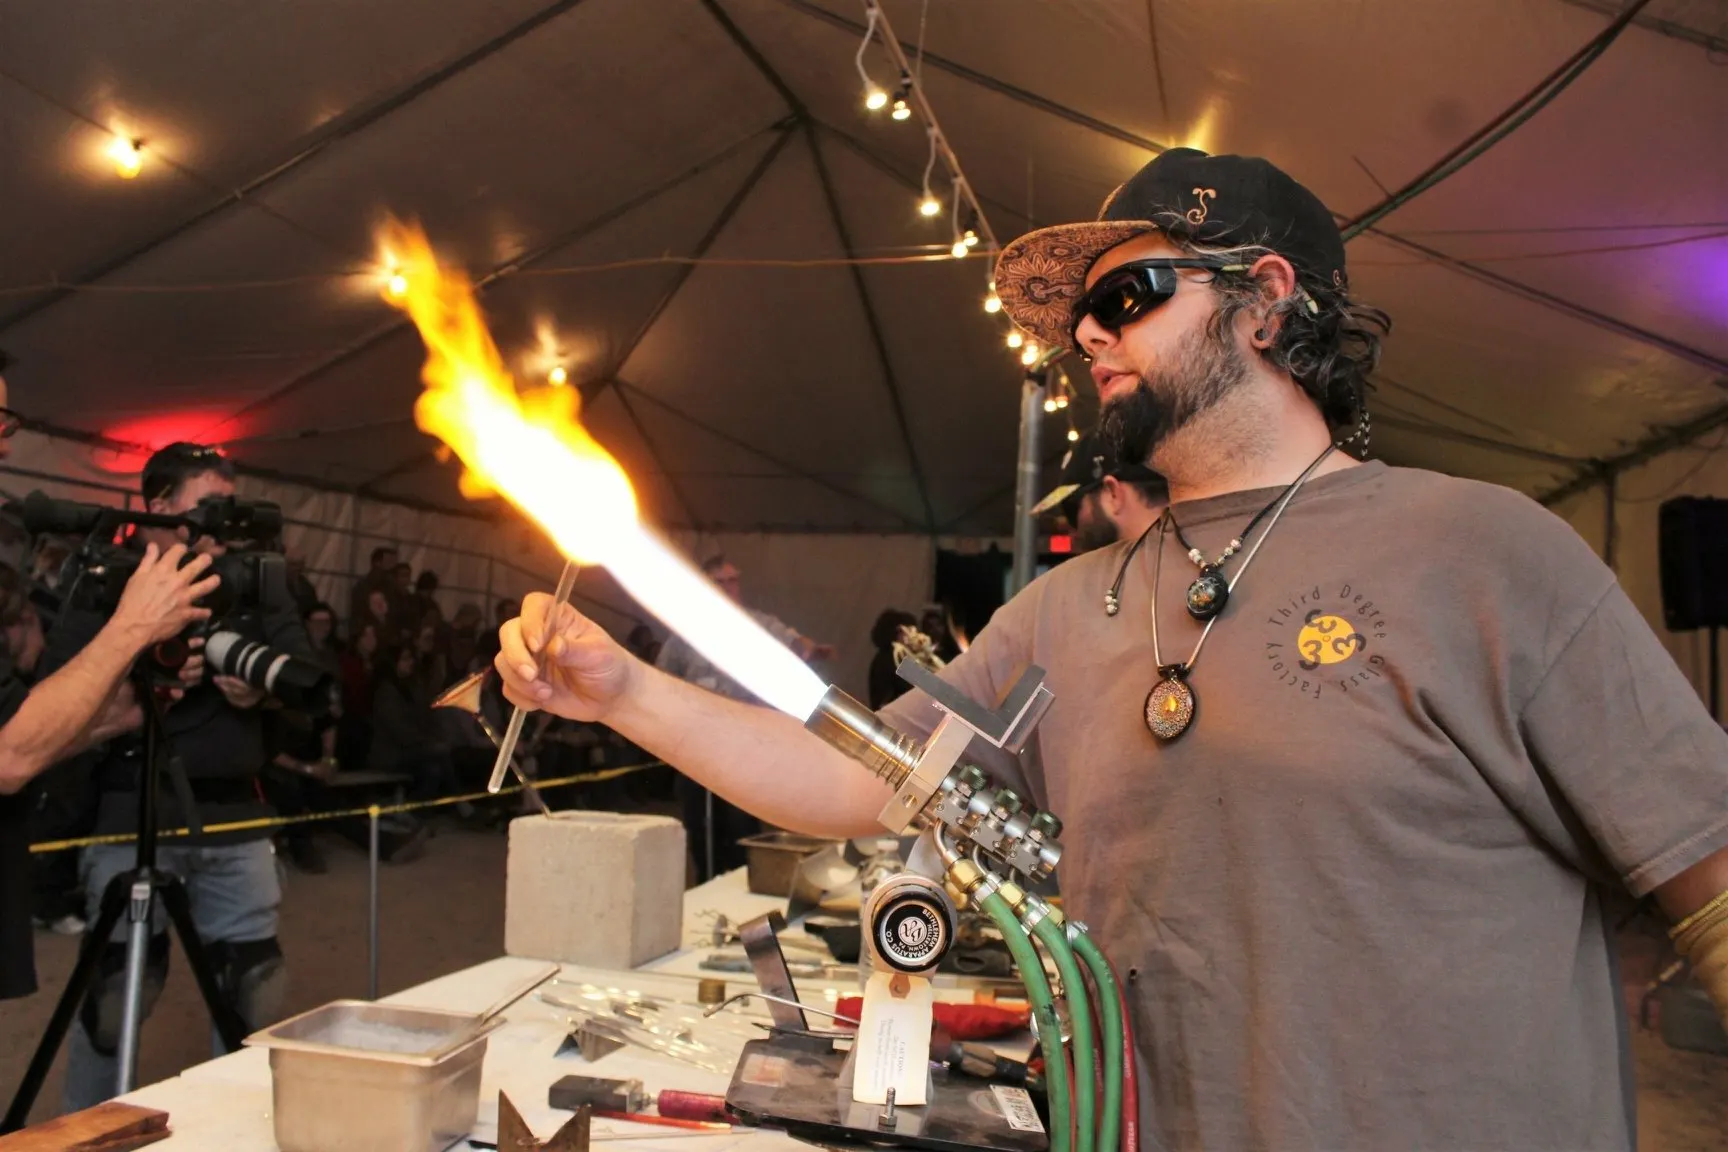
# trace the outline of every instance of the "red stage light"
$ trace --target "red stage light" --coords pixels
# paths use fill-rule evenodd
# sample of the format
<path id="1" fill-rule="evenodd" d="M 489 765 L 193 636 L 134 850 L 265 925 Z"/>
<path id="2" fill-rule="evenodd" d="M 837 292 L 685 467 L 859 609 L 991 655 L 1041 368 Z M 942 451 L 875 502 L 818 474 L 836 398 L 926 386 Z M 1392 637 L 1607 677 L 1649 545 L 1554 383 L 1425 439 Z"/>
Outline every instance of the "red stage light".
<path id="1" fill-rule="evenodd" d="M 1065 535 L 1054 535 L 1049 538 L 1048 551 L 1053 554 L 1069 554 L 1073 552 L 1073 541 L 1071 536 Z"/>

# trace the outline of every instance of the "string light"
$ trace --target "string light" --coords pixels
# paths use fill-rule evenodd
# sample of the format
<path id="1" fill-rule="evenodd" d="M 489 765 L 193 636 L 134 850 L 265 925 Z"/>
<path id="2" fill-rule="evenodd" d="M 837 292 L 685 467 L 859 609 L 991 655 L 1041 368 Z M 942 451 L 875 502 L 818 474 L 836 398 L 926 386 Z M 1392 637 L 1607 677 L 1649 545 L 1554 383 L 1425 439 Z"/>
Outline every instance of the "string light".
<path id="1" fill-rule="evenodd" d="M 971 228 L 967 228 L 964 232 L 961 238 L 961 242 L 966 249 L 971 249 L 977 245 L 979 238 L 975 229 Z"/>
<path id="2" fill-rule="evenodd" d="M 1035 364 L 1040 356 L 1040 350 L 1036 342 L 1026 341 L 1021 356 L 1022 364 L 1029 367 Z"/>
<path id="3" fill-rule="evenodd" d="M 983 306 L 984 311 L 989 314 L 995 314 L 1000 312 L 1002 308 L 1001 300 L 994 290 L 991 290 L 984 299 Z"/>
<path id="4" fill-rule="evenodd" d="M 1043 406 L 1046 413 L 1051 414 L 1055 413 L 1058 409 L 1059 405 L 1054 397 L 1050 397 L 1045 399 Z M 1029 351 L 1022 356 L 1023 363 L 1030 365 L 1035 361 L 1036 357 Z"/>
<path id="5" fill-rule="evenodd" d="M 968 254 L 969 246 L 965 243 L 963 239 L 956 239 L 951 249 L 951 255 L 956 259 L 964 258 Z"/>
<path id="6" fill-rule="evenodd" d="M 1069 399 L 1065 393 L 1059 393 L 1054 399 L 1055 409 L 1062 410 L 1067 408 L 1069 404 Z"/>
<path id="7" fill-rule="evenodd" d="M 926 217 L 934 217 L 941 212 L 941 203 L 930 193 L 926 192 L 919 205 L 919 213 Z"/>
<path id="8" fill-rule="evenodd" d="M 868 5 L 868 21 L 864 36 L 855 55 L 855 66 L 864 85 L 865 91 L 865 108 L 871 111 L 879 111 L 888 104 L 888 94 L 874 83 L 864 66 L 863 57 L 874 37 L 879 13 L 875 5 Z"/>
<path id="9" fill-rule="evenodd" d="M 1007 334 L 1006 343 L 1010 349 L 1019 349 L 1024 343 L 1024 337 L 1020 331 L 1016 329 L 1011 331 Z"/>
<path id="10" fill-rule="evenodd" d="M 1080 438 L 1080 433 L 1076 428 L 1070 427 L 1067 433 L 1067 438 L 1069 442 L 1078 442 Z"/>
<path id="11" fill-rule="evenodd" d="M 906 99 L 902 96 L 895 98 L 890 116 L 893 120 L 903 122 L 911 117 L 911 109 Z"/>
<path id="12" fill-rule="evenodd" d="M 548 383 L 555 387 L 562 387 L 568 382 L 568 374 L 566 368 L 562 365 L 555 365 L 548 373 Z"/>
<path id="13" fill-rule="evenodd" d="M 107 150 L 107 154 L 114 163 L 116 174 L 123 179 L 134 179 L 139 173 L 142 166 L 142 141 L 124 136 L 116 136 Z"/>

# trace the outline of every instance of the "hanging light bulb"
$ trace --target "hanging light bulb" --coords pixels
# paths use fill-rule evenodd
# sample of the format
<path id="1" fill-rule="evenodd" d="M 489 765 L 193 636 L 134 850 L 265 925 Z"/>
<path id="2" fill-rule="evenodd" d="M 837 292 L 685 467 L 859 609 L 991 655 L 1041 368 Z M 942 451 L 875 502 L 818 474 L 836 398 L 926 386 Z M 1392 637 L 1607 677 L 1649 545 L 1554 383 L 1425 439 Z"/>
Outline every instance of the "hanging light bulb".
<path id="1" fill-rule="evenodd" d="M 961 241 L 967 249 L 977 246 L 979 238 L 975 229 L 971 228 L 967 228 L 962 235 Z"/>
<path id="2" fill-rule="evenodd" d="M 1038 361 L 1040 354 L 1039 346 L 1035 342 L 1027 341 L 1021 354 L 1021 361 L 1023 365 L 1030 367 Z"/>
<path id="3" fill-rule="evenodd" d="M 932 218 L 941 212 L 941 203 L 933 194 L 926 192 L 919 204 L 918 209 L 921 215 Z"/>
<path id="4" fill-rule="evenodd" d="M 1059 394 L 1055 397 L 1055 405 L 1058 410 L 1066 409 L 1069 404 L 1069 399 L 1065 393 Z"/>
<path id="5" fill-rule="evenodd" d="M 1069 442 L 1077 442 L 1080 438 L 1080 434 L 1077 429 L 1071 427 L 1067 433 L 1067 438 Z"/>
<path id="6" fill-rule="evenodd" d="M 867 88 L 864 103 L 867 110 L 878 111 L 887 106 L 889 99 L 888 94 L 878 87 L 872 85 Z"/>
<path id="7" fill-rule="evenodd" d="M 1007 335 L 1006 341 L 1007 345 L 1010 349 L 1016 349 L 1021 347 L 1024 343 L 1024 337 L 1020 331 L 1016 330 L 1011 330 Z"/>
<path id="8" fill-rule="evenodd" d="M 567 369 L 562 365 L 555 365 L 548 373 L 548 383 L 555 387 L 564 386 L 568 380 Z"/>
<path id="9" fill-rule="evenodd" d="M 1044 412 L 1052 414 L 1058 410 L 1058 404 L 1053 396 L 1044 400 Z M 1034 361 L 1025 358 L 1027 357 L 1023 353 L 1023 362 L 1029 365 Z"/>
<path id="10" fill-rule="evenodd" d="M 964 258 L 968 252 L 968 247 L 962 239 L 956 239 L 951 248 L 951 256 L 956 259 Z"/>
<path id="11" fill-rule="evenodd" d="M 142 141 L 124 136 L 116 136 L 107 150 L 107 154 L 114 164 L 116 174 L 123 179 L 133 179 L 139 174 L 142 164 Z"/>
<path id="12" fill-rule="evenodd" d="M 998 295 L 992 289 L 986 296 L 983 303 L 983 308 L 986 313 L 993 314 L 1000 312 L 1002 307 L 1001 301 Z"/>
<path id="13" fill-rule="evenodd" d="M 896 121 L 904 121 L 910 118 L 912 112 L 908 103 L 903 97 L 894 99 L 891 114 L 891 118 Z"/>

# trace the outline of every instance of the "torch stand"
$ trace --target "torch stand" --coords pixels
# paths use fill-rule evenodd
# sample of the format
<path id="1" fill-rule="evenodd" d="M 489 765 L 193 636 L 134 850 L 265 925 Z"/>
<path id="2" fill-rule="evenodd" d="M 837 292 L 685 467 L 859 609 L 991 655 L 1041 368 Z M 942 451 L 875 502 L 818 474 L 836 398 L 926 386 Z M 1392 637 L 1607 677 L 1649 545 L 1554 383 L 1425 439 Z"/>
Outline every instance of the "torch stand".
<path id="1" fill-rule="evenodd" d="M 141 779 L 135 868 L 114 877 L 104 891 L 98 917 L 88 929 L 75 966 L 0 1127 L 0 1134 L 23 1128 L 58 1051 L 99 971 L 100 961 L 123 914 L 127 920 L 122 1019 L 117 1048 L 118 1068 L 116 1095 L 128 1093 L 135 1087 L 139 1038 L 143 1014 L 143 987 L 154 903 L 159 899 L 177 935 L 221 1041 L 229 1052 L 238 1050 L 247 1028 L 236 1012 L 225 1000 L 194 926 L 187 891 L 179 877 L 156 868 L 158 797 L 165 738 L 162 731 L 162 702 L 147 671 L 135 671 L 133 681 L 143 714 L 144 758 Z"/>

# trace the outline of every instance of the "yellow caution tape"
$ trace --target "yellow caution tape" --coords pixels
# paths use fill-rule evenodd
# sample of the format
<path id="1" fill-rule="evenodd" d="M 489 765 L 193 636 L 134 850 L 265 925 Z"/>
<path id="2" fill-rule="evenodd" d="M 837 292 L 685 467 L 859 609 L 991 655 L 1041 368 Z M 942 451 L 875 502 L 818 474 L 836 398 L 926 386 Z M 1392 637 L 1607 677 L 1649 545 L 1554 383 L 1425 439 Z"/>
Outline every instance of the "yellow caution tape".
<path id="1" fill-rule="evenodd" d="M 517 794 L 524 790 L 520 783 L 502 788 L 497 794 L 482 791 L 425 801 L 386 805 L 377 805 L 297 816 L 265 818 L 203 825 L 204 835 L 288 827 L 292 825 L 405 813 Z M 660 760 L 611 769 L 534 782 L 537 791 L 578 784 L 603 782 L 664 765 Z M 30 846 L 31 853 L 46 853 L 99 845 L 135 843 L 136 833 L 125 833 L 40 842 Z M 158 839 L 184 838 L 191 835 L 190 828 L 159 829 Z"/>

